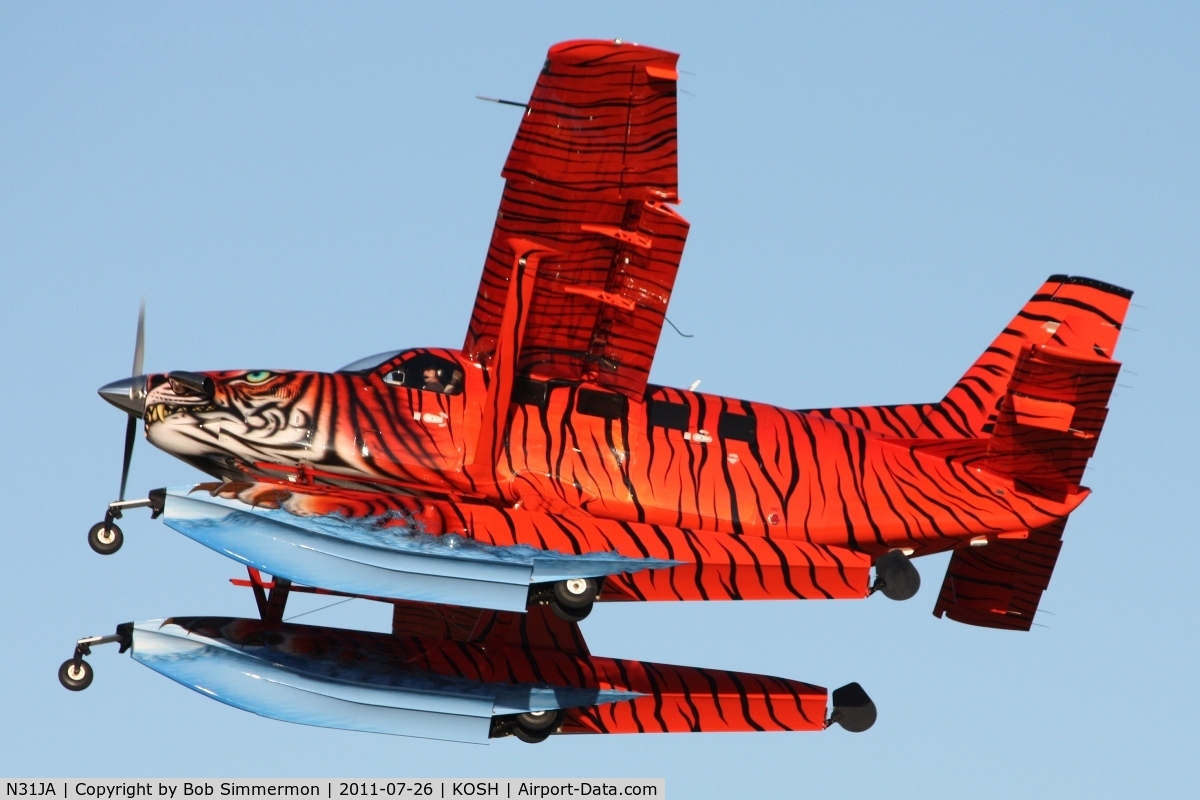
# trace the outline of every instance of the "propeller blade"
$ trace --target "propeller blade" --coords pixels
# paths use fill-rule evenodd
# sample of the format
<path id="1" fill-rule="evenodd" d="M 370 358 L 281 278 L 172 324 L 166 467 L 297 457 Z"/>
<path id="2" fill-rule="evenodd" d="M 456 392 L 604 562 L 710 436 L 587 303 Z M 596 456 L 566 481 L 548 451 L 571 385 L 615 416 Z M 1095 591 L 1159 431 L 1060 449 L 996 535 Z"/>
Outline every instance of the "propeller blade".
<path id="1" fill-rule="evenodd" d="M 144 329 L 145 307 L 145 299 L 143 298 L 140 305 L 137 328 L 136 340 L 132 374 L 134 377 L 142 375 L 144 356 Z"/>
<path id="2" fill-rule="evenodd" d="M 118 500 L 122 502 L 125 498 L 126 486 L 131 463 L 132 454 L 137 433 L 137 418 L 130 416 L 127 423 L 124 451 L 124 457 L 121 477 L 120 490 Z"/>

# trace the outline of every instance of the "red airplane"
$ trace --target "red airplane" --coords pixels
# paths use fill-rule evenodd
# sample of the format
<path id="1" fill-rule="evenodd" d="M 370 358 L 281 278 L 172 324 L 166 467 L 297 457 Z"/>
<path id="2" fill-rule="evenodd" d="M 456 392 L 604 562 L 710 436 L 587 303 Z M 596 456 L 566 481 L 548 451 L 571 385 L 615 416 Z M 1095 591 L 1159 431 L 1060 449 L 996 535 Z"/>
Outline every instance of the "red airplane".
<path id="1" fill-rule="evenodd" d="M 334 373 L 252 370 L 141 375 L 142 321 L 132 377 L 101 388 L 101 395 L 130 414 L 120 498 L 88 535 L 93 550 L 112 554 L 124 540 L 114 520 L 131 507 L 147 506 L 173 528 L 247 566 L 261 621 L 167 621 L 213 650 L 246 652 L 245 640 L 285 629 L 281 610 L 289 591 L 317 591 L 395 603 L 398 642 L 418 627 L 426 648 L 458 643 L 492 653 L 521 641 L 533 675 L 541 659 L 588 658 L 576 625 L 598 601 L 864 598 L 878 590 L 892 599 L 909 599 L 920 585 L 909 557 L 955 551 L 933 613 L 973 625 L 1028 630 L 1055 563 L 1067 517 L 1090 493 L 1080 482 L 1098 440 L 1120 364 L 1112 357 L 1132 292 L 1089 278 L 1052 275 L 940 402 L 797 411 L 647 383 L 688 230 L 677 210 L 676 59 L 672 53 L 618 41 L 569 41 L 550 48 L 504 168 L 505 188 L 463 348 L 411 349 L 364 358 Z M 638 700 L 555 707 L 552 721 L 536 731 L 506 715 L 490 732 L 535 739 L 546 731 L 763 729 L 761 717 L 747 713 L 742 728 L 719 727 L 720 712 L 690 711 L 674 722 L 616 724 Z M 149 441 L 218 480 L 126 502 L 124 488 L 139 418 Z M 768 729 L 822 727 L 829 720 L 804 706 L 809 691 L 825 709 L 825 690 L 783 682 L 805 724 L 777 719 Z M 875 706 L 851 683 L 829 716 L 860 730 Z M 90 681 L 86 639 L 63 667 L 64 683 Z M 664 697 L 643 684 L 575 681 L 573 688 Z M 690 674 L 679 684 L 720 704 L 717 684 Z M 138 651 L 140 626 L 124 626 L 112 640 Z M 774 688 L 738 695 L 776 708 Z M 306 629 L 278 640 L 293 642 L 337 635 Z M 431 664 L 432 674 L 461 678 L 464 672 Z M 381 648 L 355 635 L 355 653 Z M 616 669 L 591 662 L 588 676 Z"/>

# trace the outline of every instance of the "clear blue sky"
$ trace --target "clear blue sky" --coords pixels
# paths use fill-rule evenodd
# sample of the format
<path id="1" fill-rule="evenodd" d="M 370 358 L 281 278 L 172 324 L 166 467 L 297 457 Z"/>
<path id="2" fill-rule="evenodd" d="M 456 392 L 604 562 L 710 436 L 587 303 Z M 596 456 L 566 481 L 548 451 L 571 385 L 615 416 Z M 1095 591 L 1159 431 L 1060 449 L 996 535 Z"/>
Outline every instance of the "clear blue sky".
<path id="1" fill-rule="evenodd" d="M 845 796 L 928 797 L 1197 796 L 1197 485 L 1200 9 L 1194 4 L 775 4 L 505 4 L 503 13 L 475 4 L 135 4 L 0 2 L 0 397 L 3 403 L 4 556 L 0 561 L 0 775 L 665 776 L 671 796 Z M 250 595 L 227 584 L 236 566 L 135 512 L 128 519 L 126 548 L 106 559 L 86 548 L 85 533 L 117 490 L 124 420 L 94 389 L 129 372 L 138 298 L 148 297 L 148 369 L 331 368 L 380 349 L 461 343 L 502 185 L 498 174 L 519 118 L 515 109 L 474 101 L 474 94 L 525 99 L 549 45 L 564 38 L 619 37 L 680 51 L 681 210 L 693 227 L 669 314 L 693 340 L 665 333 L 653 379 L 797 407 L 937 400 L 1050 273 L 1083 274 L 1137 290 L 1118 355 L 1128 366 L 1086 481 L 1096 492 L 1073 517 L 1038 627 L 1027 635 L 976 629 L 931 617 L 946 558 L 918 561 L 926 585 L 913 601 L 602 606 L 582 626 L 596 654 L 770 673 L 834 687 L 858 679 L 879 704 L 879 724 L 868 733 L 556 738 L 535 748 L 510 740 L 480 747 L 295 727 L 232 710 L 171 683 L 108 648 L 95 654 L 96 683 L 81 695 L 61 690 L 54 673 L 78 636 L 110 632 L 117 622 L 179 614 L 253 614 Z M 130 492 L 197 481 L 198 474 L 139 441 Z M 359 601 L 306 618 L 314 624 L 386 626 L 388 608 Z"/>

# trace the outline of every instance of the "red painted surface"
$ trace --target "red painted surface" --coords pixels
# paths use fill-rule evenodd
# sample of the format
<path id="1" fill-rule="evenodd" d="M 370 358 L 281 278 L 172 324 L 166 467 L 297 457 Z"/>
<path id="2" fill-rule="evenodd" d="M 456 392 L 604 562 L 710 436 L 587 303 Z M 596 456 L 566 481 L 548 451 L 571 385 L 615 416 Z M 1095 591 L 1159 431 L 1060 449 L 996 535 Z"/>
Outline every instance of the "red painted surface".
<path id="1" fill-rule="evenodd" d="M 167 620 L 202 636 L 223 641 L 237 649 L 276 649 L 298 658 L 352 666 L 364 658 L 397 674 L 429 673 L 488 685 L 547 686 L 634 692 L 642 697 L 568 710 L 560 733 L 665 733 L 823 730 L 828 704 L 826 689 L 797 681 L 763 675 L 591 656 L 577 624 L 561 621 L 543 607 L 534 607 L 528 614 L 475 610 L 429 604 L 397 603 L 392 635 L 220 617 L 190 617 Z"/>
<path id="2" fill-rule="evenodd" d="M 678 568 L 608 579 L 604 599 L 864 597 L 872 558 L 898 547 L 923 555 L 984 541 L 1012 556 L 984 563 L 973 552 L 951 563 L 957 586 L 937 606 L 957 619 L 979 623 L 977 603 L 958 613 L 969 583 L 1006 585 L 1033 609 L 1054 563 L 1045 531 L 1058 531 L 1089 492 L 1079 484 L 1100 435 L 1119 365 L 1112 357 L 1131 292 L 1090 279 L 1052 275 L 940 402 L 909 405 L 797 410 L 646 384 L 689 227 L 670 204 L 677 203 L 675 55 L 647 47 L 607 42 L 569 42 L 552 47 L 504 168 L 505 188 L 463 350 L 410 350 L 365 373 L 213 372 L 213 398 L 178 396 L 163 376 L 151 376 L 146 429 L 151 441 L 261 499 L 278 489 L 306 513 L 407 511 L 434 532 L 453 532 L 495 544 L 525 544 L 574 554 L 602 550 L 683 561 Z M 397 373 L 440 358 L 436 390 Z M 1045 577 L 1026 581 L 1004 564 L 1035 553 Z"/>

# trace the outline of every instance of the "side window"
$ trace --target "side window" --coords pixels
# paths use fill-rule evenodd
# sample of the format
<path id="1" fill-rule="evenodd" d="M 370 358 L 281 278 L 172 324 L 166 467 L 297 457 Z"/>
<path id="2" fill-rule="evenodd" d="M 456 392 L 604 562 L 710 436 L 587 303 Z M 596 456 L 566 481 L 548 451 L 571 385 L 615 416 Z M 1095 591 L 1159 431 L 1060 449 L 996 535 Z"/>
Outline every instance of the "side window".
<path id="1" fill-rule="evenodd" d="M 549 383 L 535 380 L 525 377 L 518 377 L 515 382 L 512 395 L 513 401 L 520 404 L 537 406 L 545 409 L 548 399 L 549 393 Z"/>
<path id="2" fill-rule="evenodd" d="M 446 359 L 430 354 L 422 354 L 409 359 L 384 376 L 384 382 L 393 385 L 451 395 L 456 395 L 462 392 L 463 374 L 457 365 Z"/>
<path id="3" fill-rule="evenodd" d="M 614 393 L 584 389 L 580 389 L 575 409 L 581 414 L 612 420 L 619 419 L 625 415 L 627 408 L 627 398 L 623 395 Z"/>
<path id="4" fill-rule="evenodd" d="M 754 442 L 756 434 L 756 421 L 754 417 L 726 412 L 722 412 L 719 419 L 718 434 L 721 438 L 749 442 Z"/>
<path id="5" fill-rule="evenodd" d="M 651 400 L 649 406 L 649 422 L 652 427 L 659 427 L 683 431 L 688 430 L 690 414 L 690 409 L 687 404 L 656 400 Z"/>

